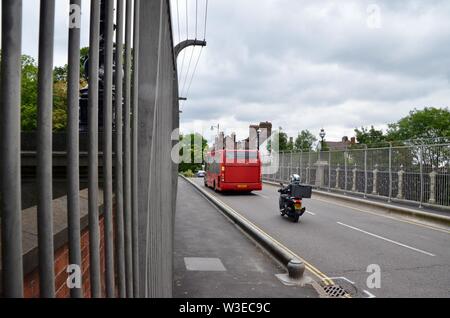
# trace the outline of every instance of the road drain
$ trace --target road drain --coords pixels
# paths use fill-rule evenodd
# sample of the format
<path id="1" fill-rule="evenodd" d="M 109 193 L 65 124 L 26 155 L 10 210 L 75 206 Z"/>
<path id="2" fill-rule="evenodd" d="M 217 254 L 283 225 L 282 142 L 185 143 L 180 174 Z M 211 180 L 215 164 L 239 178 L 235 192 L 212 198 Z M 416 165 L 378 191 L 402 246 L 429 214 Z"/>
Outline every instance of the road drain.
<path id="1" fill-rule="evenodd" d="M 350 295 L 345 289 L 338 285 L 324 285 L 326 286 L 322 286 L 322 287 L 327 295 L 332 298 L 342 298 L 350 296 Z"/>

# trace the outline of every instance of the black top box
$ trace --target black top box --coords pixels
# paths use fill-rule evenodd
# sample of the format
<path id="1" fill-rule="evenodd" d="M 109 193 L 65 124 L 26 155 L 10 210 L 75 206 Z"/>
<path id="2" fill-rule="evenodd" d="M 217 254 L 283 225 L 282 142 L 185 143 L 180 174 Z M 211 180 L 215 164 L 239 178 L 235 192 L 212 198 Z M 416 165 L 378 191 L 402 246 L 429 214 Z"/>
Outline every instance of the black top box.
<path id="1" fill-rule="evenodd" d="M 308 199 L 311 198 L 312 194 L 312 187 L 307 185 L 296 184 L 292 184 L 291 187 L 291 196 L 294 197 L 304 198 Z"/>

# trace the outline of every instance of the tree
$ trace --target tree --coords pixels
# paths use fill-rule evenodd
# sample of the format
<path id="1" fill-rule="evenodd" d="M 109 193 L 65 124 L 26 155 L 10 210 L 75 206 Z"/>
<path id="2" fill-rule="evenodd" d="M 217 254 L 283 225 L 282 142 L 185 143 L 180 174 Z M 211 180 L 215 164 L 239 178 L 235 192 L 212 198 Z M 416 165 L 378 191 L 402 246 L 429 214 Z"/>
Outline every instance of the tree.
<path id="1" fill-rule="evenodd" d="M 292 149 L 289 149 L 288 137 L 286 133 L 282 132 L 280 128 L 280 132 L 275 132 L 267 144 L 267 150 L 270 151 L 275 150 L 279 152 L 288 151 Z"/>
<path id="2" fill-rule="evenodd" d="M 420 110 L 415 109 L 409 113 L 409 115 L 401 119 L 397 123 L 391 124 L 390 123 L 387 135 L 390 140 L 401 140 L 426 139 L 422 142 L 427 142 L 434 143 L 441 138 L 446 138 L 450 137 L 450 112 L 448 108 L 437 108 L 431 107 Z"/>
<path id="3" fill-rule="evenodd" d="M 195 172 L 201 169 L 204 162 L 204 153 L 208 146 L 207 141 L 204 137 L 199 134 L 190 134 L 186 135 L 181 135 L 179 143 L 181 144 L 180 157 L 185 159 L 179 164 L 179 172 L 185 172 L 189 170 Z M 183 153 L 187 150 L 189 153 L 187 154 Z"/>
<path id="4" fill-rule="evenodd" d="M 295 141 L 295 145 L 294 146 L 296 151 L 308 151 L 312 150 L 312 148 L 313 144 L 317 141 L 316 137 L 308 130 L 302 130 L 298 135 Z"/>
<path id="5" fill-rule="evenodd" d="M 369 130 L 369 128 L 361 127 L 361 130 L 357 129 L 354 130 L 356 135 L 356 138 L 359 144 L 367 145 L 370 147 L 375 147 L 380 145 L 381 144 L 385 144 L 387 140 L 387 136 L 384 134 L 382 130 L 376 130 L 373 125 Z"/>

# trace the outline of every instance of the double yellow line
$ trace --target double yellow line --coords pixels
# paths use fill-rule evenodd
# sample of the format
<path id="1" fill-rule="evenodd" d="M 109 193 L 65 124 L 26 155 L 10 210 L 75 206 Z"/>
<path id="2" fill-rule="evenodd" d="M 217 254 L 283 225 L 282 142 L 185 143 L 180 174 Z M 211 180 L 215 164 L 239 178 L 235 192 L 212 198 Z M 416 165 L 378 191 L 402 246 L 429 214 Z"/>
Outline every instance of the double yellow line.
<path id="1" fill-rule="evenodd" d="M 211 195 L 219 202 L 228 209 L 229 209 L 246 221 L 255 228 L 271 239 L 278 247 L 282 249 L 286 252 L 293 255 L 293 256 L 301 261 L 305 264 L 305 268 L 320 280 L 324 282 L 325 285 L 334 285 L 333 280 L 329 278 L 326 274 L 323 273 L 311 264 L 282 244 L 266 232 L 252 222 L 229 206 L 219 199 L 215 195 Z"/>

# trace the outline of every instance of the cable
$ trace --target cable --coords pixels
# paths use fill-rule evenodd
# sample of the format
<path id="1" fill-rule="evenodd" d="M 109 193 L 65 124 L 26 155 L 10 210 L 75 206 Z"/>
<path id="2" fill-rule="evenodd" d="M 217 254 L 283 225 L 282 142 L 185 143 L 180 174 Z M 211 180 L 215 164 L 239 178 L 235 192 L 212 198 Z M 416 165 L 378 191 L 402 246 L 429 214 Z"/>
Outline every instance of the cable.
<path id="1" fill-rule="evenodd" d="M 192 74 L 191 79 L 188 86 L 186 93 L 184 97 L 188 98 L 188 97 L 193 80 L 196 73 L 197 68 L 201 57 L 203 49 L 203 47 L 201 47 L 197 60 L 195 64 L 195 66 Z"/>
<path id="2" fill-rule="evenodd" d="M 206 38 L 207 24 L 208 8 L 208 0 L 206 0 L 205 16 L 204 31 L 204 41 Z"/>
<path id="3" fill-rule="evenodd" d="M 186 84 L 188 77 L 190 68 L 192 61 L 193 56 L 195 47 L 193 46 L 192 45 L 191 55 L 190 57 L 188 66 L 185 79 L 184 80 L 183 86 L 182 88 L 182 92 L 185 91 Z"/>
<path id="4" fill-rule="evenodd" d="M 196 0 L 196 17 L 195 32 L 195 39 L 197 39 L 197 35 L 198 21 L 198 0 Z"/>
<path id="5" fill-rule="evenodd" d="M 181 40 L 180 23 L 179 6 L 179 0 L 176 0 L 177 13 L 177 17 L 178 33 L 178 42 L 182 41 Z"/>
<path id="6" fill-rule="evenodd" d="M 188 38 L 189 34 L 188 15 L 188 0 L 186 0 L 185 2 L 186 20 L 185 18 L 186 24 L 186 41 Z M 182 77 L 184 69 L 186 55 L 186 51 L 185 48 L 182 52 L 183 56 L 182 57 L 182 61 L 179 75 L 179 79 L 182 79 Z M 180 37 L 180 41 L 181 43 L 181 39 Z"/>

